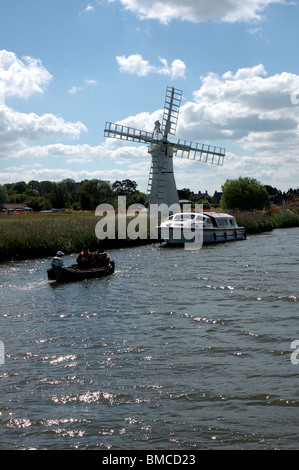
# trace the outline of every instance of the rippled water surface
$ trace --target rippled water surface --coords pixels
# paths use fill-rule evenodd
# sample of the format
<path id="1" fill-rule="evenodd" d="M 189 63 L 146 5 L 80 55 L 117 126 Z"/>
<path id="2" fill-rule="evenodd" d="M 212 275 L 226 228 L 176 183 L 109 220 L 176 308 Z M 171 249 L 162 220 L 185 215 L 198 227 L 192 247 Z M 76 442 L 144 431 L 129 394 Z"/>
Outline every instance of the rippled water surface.
<path id="1" fill-rule="evenodd" d="M 5 449 L 188 449 L 298 449 L 299 365 L 293 364 L 291 343 L 299 338 L 298 283 L 299 229 L 295 228 L 250 237 L 244 241 L 205 247 L 195 252 L 155 245 L 110 251 L 116 265 L 116 273 L 109 278 L 59 285 L 47 282 L 46 273 L 50 259 L 0 264 L 0 339 L 5 345 L 5 363 L 0 366 L 0 448 Z M 67 265 L 74 262 L 75 255 L 64 258 Z"/>

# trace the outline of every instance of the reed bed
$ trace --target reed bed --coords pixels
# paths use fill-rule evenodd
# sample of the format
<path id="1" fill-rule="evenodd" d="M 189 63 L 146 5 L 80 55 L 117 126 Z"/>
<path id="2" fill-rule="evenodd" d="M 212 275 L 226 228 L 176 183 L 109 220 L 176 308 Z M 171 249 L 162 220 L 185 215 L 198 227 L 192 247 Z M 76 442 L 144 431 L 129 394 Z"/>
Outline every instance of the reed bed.
<path id="1" fill-rule="evenodd" d="M 54 255 L 59 250 L 63 250 L 66 254 L 82 248 L 82 244 L 88 244 L 94 242 L 94 236 L 95 217 L 88 214 L 52 214 L 21 214 L 17 215 L 2 216 L 0 220 L 0 261 L 6 260 L 23 259 Z"/>
<path id="2" fill-rule="evenodd" d="M 282 210 L 278 211 L 269 209 L 271 210 L 265 211 L 257 211 L 247 212 L 235 211 L 230 213 L 234 215 L 239 226 L 246 226 L 247 233 L 259 233 L 272 230 L 277 228 L 290 227 L 299 227 L 299 214 L 295 212 L 287 210 Z"/>
<path id="3" fill-rule="evenodd" d="M 73 213 L 69 214 L 57 213 L 47 214 L 34 214 L 2 215 L 0 218 L 0 262 L 11 260 L 35 258 L 53 256 L 59 249 L 66 254 L 79 252 L 84 245 L 88 245 L 91 250 L 95 250 L 100 246 L 107 248 L 126 246 L 138 243 L 138 241 L 122 240 L 110 240 L 100 241 L 96 236 L 95 231 L 95 227 L 100 218 L 93 213 Z M 140 243 L 144 243 L 144 240 L 139 240 Z"/>

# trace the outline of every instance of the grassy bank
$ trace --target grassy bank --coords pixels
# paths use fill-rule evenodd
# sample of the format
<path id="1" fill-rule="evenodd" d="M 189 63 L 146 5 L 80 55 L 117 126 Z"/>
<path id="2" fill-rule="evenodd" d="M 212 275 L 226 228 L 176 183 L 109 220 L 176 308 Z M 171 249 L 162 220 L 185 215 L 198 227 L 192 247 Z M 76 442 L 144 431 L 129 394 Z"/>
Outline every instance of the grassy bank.
<path id="1" fill-rule="evenodd" d="M 63 214 L 58 213 L 54 214 L 27 214 L 0 216 L 0 262 L 14 260 L 53 256 L 59 249 L 67 254 L 80 252 L 83 245 L 88 245 L 90 249 L 94 250 L 101 245 L 108 249 L 143 244 L 151 242 L 149 235 L 147 240 L 117 240 L 106 240 L 102 243 L 96 238 L 95 227 L 100 218 L 91 213 L 81 213 Z M 248 233 L 258 233 L 282 227 L 290 227 L 299 226 L 299 215 L 298 211 L 282 211 L 234 212 L 238 225 L 246 227 Z"/>

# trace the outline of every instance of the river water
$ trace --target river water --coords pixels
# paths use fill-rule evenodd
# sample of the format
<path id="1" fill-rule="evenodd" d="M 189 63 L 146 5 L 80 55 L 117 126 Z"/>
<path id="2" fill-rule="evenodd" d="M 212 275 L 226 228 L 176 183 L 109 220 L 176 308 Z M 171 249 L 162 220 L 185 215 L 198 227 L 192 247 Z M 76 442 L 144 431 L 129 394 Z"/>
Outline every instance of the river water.
<path id="1" fill-rule="evenodd" d="M 5 348 L 5 358 L 0 366 L 0 449 L 7 449 L 193 450 L 210 449 L 298 449 L 299 399 L 299 365 L 292 341 L 299 340 L 298 282 L 299 228 L 293 228 L 252 236 L 246 240 L 204 247 L 198 251 L 162 247 L 158 244 L 110 251 L 110 255 L 116 262 L 116 273 L 109 278 L 59 285 L 47 282 L 46 273 L 50 259 L 0 264 L 0 339 Z M 75 255 L 65 257 L 65 264 L 74 263 Z"/>

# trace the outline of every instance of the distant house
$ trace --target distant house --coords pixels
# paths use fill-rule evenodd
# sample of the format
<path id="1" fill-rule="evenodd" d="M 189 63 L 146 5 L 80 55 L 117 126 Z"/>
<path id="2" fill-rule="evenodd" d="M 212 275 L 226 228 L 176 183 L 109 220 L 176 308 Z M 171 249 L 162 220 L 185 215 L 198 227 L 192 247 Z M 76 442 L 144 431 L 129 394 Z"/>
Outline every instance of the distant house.
<path id="1" fill-rule="evenodd" d="M 205 193 L 201 193 L 201 191 L 199 191 L 199 192 L 195 194 L 192 192 L 189 196 L 189 200 L 192 202 L 196 203 L 200 201 L 201 200 L 205 200 L 208 195 L 209 197 L 207 190 Z"/>
<path id="2" fill-rule="evenodd" d="M 269 203 L 271 205 L 275 204 L 276 205 L 282 205 L 284 198 L 282 194 L 277 194 L 273 195 L 269 195 L 268 197 Z"/>
<path id="3" fill-rule="evenodd" d="M 299 196 L 297 192 L 295 191 L 288 191 L 286 195 L 286 201 L 290 203 L 297 202 L 299 201 Z"/>
<path id="4" fill-rule="evenodd" d="M 2 208 L 8 212 L 29 212 L 33 210 L 22 204 L 14 203 L 4 203 Z"/>
<path id="5" fill-rule="evenodd" d="M 223 193 L 221 192 L 219 192 L 215 191 L 213 196 L 212 199 L 212 203 L 216 205 L 219 205 L 220 203 L 221 198 Z"/>

